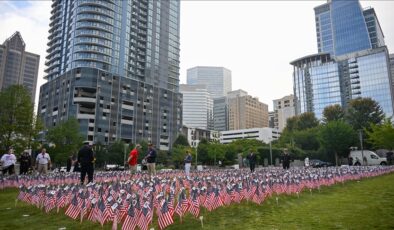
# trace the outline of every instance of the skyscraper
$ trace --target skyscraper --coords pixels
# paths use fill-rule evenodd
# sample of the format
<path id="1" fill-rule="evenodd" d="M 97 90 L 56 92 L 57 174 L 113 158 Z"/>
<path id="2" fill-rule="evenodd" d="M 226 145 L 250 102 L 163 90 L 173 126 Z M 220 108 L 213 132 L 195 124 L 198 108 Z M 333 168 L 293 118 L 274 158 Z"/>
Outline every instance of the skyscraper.
<path id="1" fill-rule="evenodd" d="M 384 44 L 384 36 L 373 8 L 362 9 L 360 3 L 356 0 L 343 1 L 337 0 L 332 0 L 315 8 L 315 15 L 318 46 L 318 54 L 306 56 L 290 62 L 294 67 L 293 78 L 296 109 L 296 114 L 307 112 L 314 112 L 317 118 L 321 119 L 324 108 L 329 105 L 338 104 L 345 108 L 350 100 L 360 97 L 369 97 L 378 102 L 387 117 L 391 117 L 393 113 L 394 102 L 390 61 L 387 48 Z"/>
<path id="2" fill-rule="evenodd" d="M 229 130 L 256 128 L 269 127 L 268 116 L 268 105 L 265 104 L 259 101 L 258 98 L 248 95 L 246 91 L 240 90 L 236 90 L 228 93 L 228 102 Z"/>
<path id="3" fill-rule="evenodd" d="M 225 68 L 221 67 L 197 66 L 198 67 L 191 68 L 187 70 L 187 84 L 203 84 L 207 85 L 207 90 L 211 93 L 213 98 L 216 98 L 226 96 L 228 92 L 232 91 L 232 82 L 231 71 Z"/>
<path id="4" fill-rule="evenodd" d="M 79 121 L 81 129 L 87 140 L 108 143 L 118 140 L 135 143 L 143 139 L 155 144 L 158 149 L 169 149 L 181 127 L 181 96 L 179 92 L 179 35 L 180 1 L 132 0 L 128 1 L 64 0 L 54 0 L 52 6 L 47 61 L 46 78 L 48 82 L 41 87 L 39 107 L 39 112 L 45 120 L 45 126 L 50 127 L 69 117 L 76 117 Z"/>
<path id="5" fill-rule="evenodd" d="M 29 52 L 25 51 L 25 44 L 20 33 L 16 31 L 12 36 L 5 41 L 0 47 L 0 91 L 5 89 L 12 85 L 22 85 L 30 92 L 32 101 L 33 102 L 35 101 L 35 97 L 38 73 L 40 56 Z"/>
<path id="6" fill-rule="evenodd" d="M 372 48 L 384 45 L 383 34 L 382 32 L 374 10 L 370 8 L 364 11 L 363 10 L 358 0 L 331 0 L 326 3 L 315 8 L 315 17 L 318 46 L 318 52 L 327 52 L 332 55 L 336 56 Z"/>
<path id="7" fill-rule="evenodd" d="M 182 109 L 183 119 L 183 124 L 190 128 L 197 128 L 211 130 L 213 129 L 213 100 L 211 95 L 208 91 L 206 85 L 198 85 L 180 84 L 180 92 L 183 96 L 183 105 Z"/>

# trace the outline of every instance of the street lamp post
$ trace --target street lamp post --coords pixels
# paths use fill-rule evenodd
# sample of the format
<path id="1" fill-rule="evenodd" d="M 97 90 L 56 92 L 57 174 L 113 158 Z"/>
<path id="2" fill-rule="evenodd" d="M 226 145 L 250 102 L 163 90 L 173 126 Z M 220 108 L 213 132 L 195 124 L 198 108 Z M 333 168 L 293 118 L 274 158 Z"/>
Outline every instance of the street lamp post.
<path id="1" fill-rule="evenodd" d="M 126 168 L 126 153 L 128 149 L 129 145 L 130 144 L 125 143 L 127 144 L 124 144 L 124 168 Z"/>
<path id="2" fill-rule="evenodd" d="M 272 143 L 272 139 L 271 137 L 269 142 L 270 152 L 270 164 L 272 167 L 272 148 L 271 141 Z"/>
<path id="3" fill-rule="evenodd" d="M 363 146 L 363 140 L 362 129 L 360 129 L 359 132 L 360 144 L 362 156 L 362 161 L 363 163 L 361 164 L 365 165 L 366 162 L 364 162 Z"/>

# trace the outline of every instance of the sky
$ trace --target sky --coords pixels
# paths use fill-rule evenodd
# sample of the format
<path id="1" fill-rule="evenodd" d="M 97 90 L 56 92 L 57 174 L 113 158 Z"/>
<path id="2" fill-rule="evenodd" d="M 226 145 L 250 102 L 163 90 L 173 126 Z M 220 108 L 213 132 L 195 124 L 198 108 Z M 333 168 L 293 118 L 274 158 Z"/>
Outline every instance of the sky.
<path id="1" fill-rule="evenodd" d="M 186 83 L 186 70 L 196 66 L 219 66 L 232 70 L 232 90 L 243 89 L 251 96 L 258 97 L 261 102 L 268 104 L 269 110 L 273 109 L 273 100 L 293 93 L 292 67 L 289 63 L 294 60 L 317 52 L 317 44 L 315 30 L 314 12 L 313 8 L 326 2 L 318 0 L 312 1 L 198 1 L 182 0 L 181 5 L 180 34 L 180 83 Z M 38 100 L 39 86 L 45 83 L 44 77 L 44 65 L 48 39 L 49 20 L 51 7 L 51 1 L 23 1 L 19 0 L 9 1 L 0 0 L 0 44 L 16 31 L 20 31 L 26 45 L 26 50 L 40 55 L 40 66 L 36 96 L 36 105 Z M 374 8 L 385 36 L 385 41 L 390 52 L 394 52 L 394 1 L 360 1 L 363 8 L 370 6 Z"/>

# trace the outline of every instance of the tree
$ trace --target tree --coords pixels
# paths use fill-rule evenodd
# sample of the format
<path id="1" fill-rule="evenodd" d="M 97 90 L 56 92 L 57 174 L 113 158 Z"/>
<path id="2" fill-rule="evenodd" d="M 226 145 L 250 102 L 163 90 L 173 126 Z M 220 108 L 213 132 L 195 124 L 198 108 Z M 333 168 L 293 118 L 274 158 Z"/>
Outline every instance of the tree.
<path id="1" fill-rule="evenodd" d="M 69 119 L 48 130 L 46 137 L 47 141 L 48 141 L 54 144 L 53 154 L 51 152 L 51 157 L 55 163 L 65 163 L 68 156 L 76 153 L 81 146 L 83 141 L 83 138 L 79 130 L 79 124 L 76 118 L 70 118 Z"/>
<path id="2" fill-rule="evenodd" d="M 190 146 L 187 139 L 184 135 L 180 134 L 179 134 L 177 138 L 174 142 L 173 147 L 175 147 L 179 145 L 186 146 Z"/>
<path id="3" fill-rule="evenodd" d="M 338 156 L 345 156 L 349 149 L 355 142 L 357 137 L 355 132 L 350 125 L 344 122 L 345 121 L 330 121 L 320 129 L 319 135 L 319 139 L 322 146 L 330 152 L 335 154 L 335 160 L 337 166 L 338 164 Z"/>
<path id="4" fill-rule="evenodd" d="M 385 119 L 383 123 L 379 125 L 380 124 L 371 124 L 371 129 L 370 131 L 366 130 L 368 138 L 367 141 L 372 144 L 375 148 L 382 148 L 391 150 L 394 149 L 394 128 L 390 120 L 389 119 Z"/>
<path id="5" fill-rule="evenodd" d="M 343 120 L 345 117 L 345 112 L 340 105 L 336 104 L 335 105 L 331 105 L 324 108 L 323 113 L 323 117 L 322 119 L 323 123 L 327 123 L 331 121 Z"/>
<path id="6" fill-rule="evenodd" d="M 299 130 L 305 130 L 311 128 L 313 128 L 319 125 L 319 122 L 315 116 L 316 115 L 312 112 L 307 112 L 300 115 L 299 114 L 298 120 L 296 125 L 296 129 Z"/>
<path id="7" fill-rule="evenodd" d="M 191 151 L 190 147 L 182 146 L 183 145 L 178 145 L 172 149 L 171 157 L 172 161 L 174 164 L 176 168 L 182 168 L 186 154 L 186 150 L 187 150 Z"/>
<path id="8" fill-rule="evenodd" d="M 317 135 L 318 137 L 319 127 L 320 129 L 319 125 L 318 127 L 311 128 L 303 130 L 295 131 L 293 134 L 294 145 L 304 150 L 318 150 L 320 146 L 320 145 Z"/>
<path id="9" fill-rule="evenodd" d="M 287 120 L 285 129 L 290 132 L 291 132 L 298 129 L 297 124 L 298 124 L 299 116 L 294 116 L 287 119 Z"/>
<path id="10" fill-rule="evenodd" d="M 106 164 L 113 164 L 124 165 L 124 144 L 126 144 L 122 141 L 117 140 L 108 147 L 107 160 Z M 127 160 L 127 157 L 126 158 Z"/>
<path id="11" fill-rule="evenodd" d="M 1 92 L 0 93 L 0 150 L 5 151 L 9 146 L 13 146 L 18 152 L 26 148 L 30 147 L 31 139 L 39 132 L 36 128 L 40 128 L 40 124 L 36 126 L 34 111 L 33 113 L 34 107 L 29 92 L 22 86 L 18 85 L 14 85 Z"/>
<path id="12" fill-rule="evenodd" d="M 377 102 L 370 98 L 358 98 L 350 101 L 346 113 L 346 118 L 349 123 L 353 128 L 355 130 L 359 130 L 363 129 L 370 130 L 370 124 L 380 124 L 384 118 L 384 114 L 382 109 Z"/>

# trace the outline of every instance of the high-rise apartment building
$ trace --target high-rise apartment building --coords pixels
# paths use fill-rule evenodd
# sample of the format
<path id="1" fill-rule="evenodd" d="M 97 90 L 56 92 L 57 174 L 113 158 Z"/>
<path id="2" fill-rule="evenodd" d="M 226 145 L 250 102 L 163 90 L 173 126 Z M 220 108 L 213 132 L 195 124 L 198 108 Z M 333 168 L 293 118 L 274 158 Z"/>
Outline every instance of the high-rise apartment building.
<path id="1" fill-rule="evenodd" d="M 7 39 L 0 47 L 0 91 L 5 89 L 13 85 L 22 85 L 30 92 L 32 101 L 33 102 L 35 101 L 35 97 L 38 73 L 40 56 L 29 52 L 25 51 L 25 44 L 20 33 L 16 31 L 12 36 Z"/>
<path id="2" fill-rule="evenodd" d="M 180 1 L 132 0 L 128 1 L 64 0 L 53 0 L 49 34 L 46 76 L 48 82 L 41 87 L 38 113 L 44 118 L 46 127 L 50 127 L 70 117 L 75 117 L 79 120 L 81 131 L 87 140 L 108 144 L 117 140 L 135 143 L 143 139 L 153 143 L 156 147 L 164 150 L 170 148 L 181 127 L 181 96 L 179 92 L 179 39 Z"/>
<path id="3" fill-rule="evenodd" d="M 180 92 L 183 96 L 183 104 L 182 110 L 183 116 L 182 120 L 184 125 L 192 128 L 196 128 L 212 130 L 213 128 L 213 101 L 211 93 L 208 92 L 206 85 L 198 85 L 180 84 Z"/>
<path id="4" fill-rule="evenodd" d="M 229 124 L 229 130 L 243 129 L 256 128 L 268 127 L 268 105 L 265 104 L 259 101 L 258 98 L 250 96 L 245 91 L 241 90 L 236 90 L 228 93 L 228 102 Z"/>
<path id="5" fill-rule="evenodd" d="M 221 67 L 198 66 L 197 67 L 191 68 L 187 70 L 187 84 L 203 84 L 207 85 L 208 92 L 210 92 L 213 98 L 216 98 L 226 96 L 228 92 L 232 91 L 232 82 L 231 71 L 225 68 Z"/>
<path id="6" fill-rule="evenodd" d="M 324 108 L 329 105 L 338 104 L 345 108 L 350 100 L 360 97 L 369 97 L 378 102 L 387 117 L 392 117 L 394 103 L 391 71 L 390 70 L 390 60 L 387 48 L 384 44 L 384 37 L 375 12 L 372 8 L 362 9 L 358 0 L 341 1 L 337 0 L 332 0 L 315 8 L 318 48 L 319 54 L 309 55 L 290 62 L 294 67 L 293 78 L 296 109 L 296 114 L 307 112 L 314 112 L 317 118 L 321 119 Z"/>
<path id="7" fill-rule="evenodd" d="M 292 117 L 295 116 L 294 96 L 293 95 L 289 95 L 282 98 L 274 100 L 273 102 L 274 112 L 274 128 L 277 128 L 281 133 L 285 127 L 287 123 L 287 119 Z"/>

